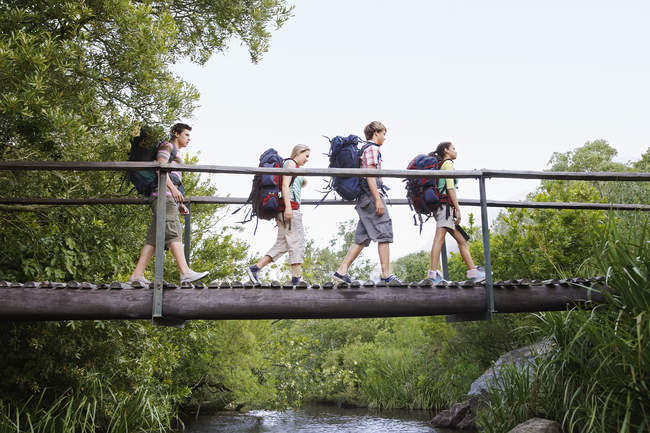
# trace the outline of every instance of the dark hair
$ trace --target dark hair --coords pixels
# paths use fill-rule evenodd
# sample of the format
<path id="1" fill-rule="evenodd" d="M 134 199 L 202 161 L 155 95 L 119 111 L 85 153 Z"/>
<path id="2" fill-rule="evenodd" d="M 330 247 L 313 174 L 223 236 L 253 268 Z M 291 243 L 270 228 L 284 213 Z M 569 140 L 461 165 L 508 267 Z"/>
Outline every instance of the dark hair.
<path id="1" fill-rule="evenodd" d="M 375 132 L 377 132 L 386 131 L 387 129 L 381 122 L 377 121 L 373 121 L 367 125 L 364 129 L 364 133 L 367 141 L 373 138 Z"/>
<path id="2" fill-rule="evenodd" d="M 429 153 L 428 156 L 435 156 L 439 159 L 444 159 L 444 154 L 445 150 L 449 148 L 452 144 L 451 142 L 441 142 L 436 148 L 436 150 Z"/>
<path id="3" fill-rule="evenodd" d="M 185 130 L 191 131 L 192 129 L 189 125 L 182 123 L 177 123 L 172 126 L 172 127 L 170 131 L 171 132 L 171 136 L 172 140 L 174 138 L 176 134 L 180 134 Z"/>

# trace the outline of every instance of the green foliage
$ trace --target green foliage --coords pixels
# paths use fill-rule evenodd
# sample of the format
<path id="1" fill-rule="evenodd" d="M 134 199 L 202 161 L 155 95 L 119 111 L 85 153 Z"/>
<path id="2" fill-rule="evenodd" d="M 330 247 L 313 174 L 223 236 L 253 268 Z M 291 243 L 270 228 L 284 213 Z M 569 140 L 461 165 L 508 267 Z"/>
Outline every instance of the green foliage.
<path id="1" fill-rule="evenodd" d="M 303 263 L 303 279 L 315 282 L 323 282 L 332 280 L 332 274 L 336 271 L 354 240 L 354 234 L 356 226 L 356 220 L 349 220 L 338 224 L 337 235 L 331 238 L 326 247 L 318 247 L 313 240 L 309 239 L 306 243 L 305 255 Z M 372 270 L 373 266 L 370 260 L 365 256 L 365 252 L 362 252 L 353 264 L 350 270 L 350 274 L 353 279 L 365 280 L 369 279 L 369 275 Z M 285 263 L 282 268 L 287 273 L 289 269 L 289 264 Z"/>
<path id="2" fill-rule="evenodd" d="M 418 251 L 399 258 L 392 263 L 393 270 L 403 281 L 414 282 L 418 282 L 426 278 L 430 265 L 430 252 L 424 251 Z"/>
<path id="3" fill-rule="evenodd" d="M 539 315 L 539 321 L 532 329 L 535 334 L 548 337 L 552 349 L 540 362 L 532 378 L 514 376 L 504 381 L 505 392 L 494 393 L 487 408 L 480 413 L 480 424 L 489 431 L 506 431 L 520 421 L 520 414 L 544 416 L 561 421 L 567 432 L 639 432 L 649 429 L 650 405 L 647 398 L 650 393 L 650 288 L 650 260 L 647 226 L 623 236 L 612 223 L 602 257 L 603 270 L 608 276 L 607 283 L 611 290 L 603 293 L 608 302 L 591 310 L 577 308 L 564 313 L 544 313 Z"/>

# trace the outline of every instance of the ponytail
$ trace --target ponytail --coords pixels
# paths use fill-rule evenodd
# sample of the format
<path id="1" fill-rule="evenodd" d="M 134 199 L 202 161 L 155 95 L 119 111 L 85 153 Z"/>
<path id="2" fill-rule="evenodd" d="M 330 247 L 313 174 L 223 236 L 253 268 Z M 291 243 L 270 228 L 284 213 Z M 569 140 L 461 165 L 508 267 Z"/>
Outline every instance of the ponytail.
<path id="1" fill-rule="evenodd" d="M 428 156 L 435 157 L 439 159 L 439 160 L 443 160 L 445 156 L 445 150 L 451 146 L 452 142 L 442 142 L 435 148 L 437 149 L 433 151 L 428 154 Z"/>

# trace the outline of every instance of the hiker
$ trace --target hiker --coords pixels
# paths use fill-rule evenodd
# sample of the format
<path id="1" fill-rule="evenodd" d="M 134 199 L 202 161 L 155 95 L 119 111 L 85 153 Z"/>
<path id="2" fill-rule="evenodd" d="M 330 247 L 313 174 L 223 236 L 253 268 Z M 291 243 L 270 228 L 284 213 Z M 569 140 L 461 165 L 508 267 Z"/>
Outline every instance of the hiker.
<path id="1" fill-rule="evenodd" d="M 181 182 L 182 174 L 178 171 L 171 171 L 167 177 L 166 201 L 165 236 L 165 247 L 171 251 L 180 272 L 180 282 L 194 282 L 206 276 L 209 272 L 196 272 L 190 269 L 186 261 L 181 237 L 182 229 L 179 219 L 179 213 L 186 216 L 189 212 L 184 203 L 184 189 Z M 180 151 L 189 144 L 191 127 L 187 124 L 177 123 L 171 129 L 171 142 L 164 141 L 159 144 L 155 160 L 162 163 L 167 163 L 174 152 L 175 156 L 170 163 L 172 166 L 183 162 Z M 146 239 L 135 268 L 128 281 L 129 284 L 137 281 L 146 286 L 151 282 L 144 277 L 144 273 L 155 252 L 156 236 L 157 200 L 153 200 L 151 204 L 153 215 L 147 234 Z M 152 196 L 157 197 L 156 185 Z"/>
<path id="2" fill-rule="evenodd" d="M 430 258 L 430 267 L 427 277 L 433 284 L 444 281 L 441 273 L 438 268 L 442 247 L 444 243 L 446 234 L 450 233 L 457 242 L 461 256 L 467 267 L 467 277 L 476 282 L 485 281 L 485 271 L 480 267 L 475 266 L 470 253 L 468 244 L 460 229 L 461 213 L 456 192 L 457 179 L 449 178 L 439 178 L 437 187 L 440 193 L 447 195 L 448 200 L 434 212 L 436 223 L 436 230 L 432 246 Z M 450 142 L 441 142 L 429 156 L 433 156 L 443 162 L 439 170 L 454 170 L 453 161 L 458 157 L 454 145 Z"/>
<path id="3" fill-rule="evenodd" d="M 254 265 L 247 268 L 247 273 L 253 283 L 260 284 L 258 275 L 259 271 L 271 262 L 276 262 L 283 254 L 288 253 L 291 270 L 291 285 L 296 286 L 301 280 L 301 271 L 305 250 L 305 236 L 300 209 L 302 188 L 306 185 L 306 179 L 302 176 L 282 176 L 280 210 L 276 215 L 276 220 L 278 231 L 276 242 L 266 254 Z M 291 156 L 283 162 L 283 168 L 299 168 L 306 164 L 310 156 L 310 147 L 299 143 L 292 149 Z"/>
<path id="4" fill-rule="evenodd" d="M 342 262 L 333 276 L 339 282 L 353 283 L 348 271 L 351 265 L 365 247 L 369 245 L 371 240 L 378 242 L 378 251 L 381 268 L 381 281 L 387 283 L 394 283 L 401 284 L 400 280 L 389 271 L 390 259 L 389 244 L 393 242 L 392 222 L 385 204 L 382 192 L 382 180 L 377 177 L 361 178 L 361 190 L 355 206 L 359 219 L 356 230 L 354 240 Z M 381 155 L 379 149 L 384 143 L 387 129 L 380 121 L 373 121 L 364 128 L 364 134 L 370 145 L 365 146 L 360 156 L 360 169 L 381 169 Z"/>

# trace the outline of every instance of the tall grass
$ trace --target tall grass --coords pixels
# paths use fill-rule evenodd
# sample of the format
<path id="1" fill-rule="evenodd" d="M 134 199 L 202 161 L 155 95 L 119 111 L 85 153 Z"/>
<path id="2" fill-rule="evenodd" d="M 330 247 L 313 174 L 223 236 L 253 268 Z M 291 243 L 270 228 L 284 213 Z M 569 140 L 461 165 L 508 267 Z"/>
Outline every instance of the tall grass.
<path id="1" fill-rule="evenodd" d="M 610 291 L 603 292 L 607 302 L 592 309 L 576 308 L 564 313 L 541 313 L 534 330 L 538 337 L 546 336 L 550 340 L 552 349 L 537 365 L 530 377 L 521 371 L 511 371 L 504 375 L 498 389 L 493 392 L 486 407 L 479 412 L 478 424 L 486 433 L 507 431 L 526 418 L 538 415 L 560 421 L 566 432 L 588 433 L 629 433 L 650 431 L 650 260 L 646 226 L 625 237 L 610 226 L 608 240 L 604 246 L 602 258 Z"/>
<path id="2" fill-rule="evenodd" d="M 47 390 L 37 398 L 30 398 L 20 406 L 14 406 L 0 401 L 0 433 L 91 433 L 163 432 L 169 430 L 171 418 L 169 408 L 159 407 L 158 398 L 154 399 L 142 386 L 130 394 L 116 394 L 106 387 L 99 387 L 97 395 L 78 394 L 68 391 L 52 400 L 47 399 Z"/>

